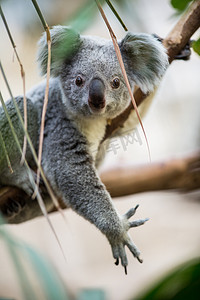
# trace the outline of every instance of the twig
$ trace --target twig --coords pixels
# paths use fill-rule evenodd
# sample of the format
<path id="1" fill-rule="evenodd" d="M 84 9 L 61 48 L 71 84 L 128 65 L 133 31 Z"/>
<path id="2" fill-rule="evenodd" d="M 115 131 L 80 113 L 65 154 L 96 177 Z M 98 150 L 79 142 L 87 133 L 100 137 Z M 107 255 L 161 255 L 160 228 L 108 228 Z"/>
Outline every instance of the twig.
<path id="1" fill-rule="evenodd" d="M 50 34 L 49 27 L 44 17 L 36 0 L 32 0 L 32 2 L 35 8 L 43 26 L 47 36 L 48 53 L 47 72 L 47 76 L 45 93 L 44 102 L 43 106 L 41 122 L 40 133 L 39 141 L 38 160 L 40 167 L 41 165 L 42 155 L 43 141 L 44 133 L 45 117 L 47 109 L 48 104 L 49 84 L 50 75 L 51 55 L 51 38 Z M 37 174 L 37 186 L 39 186 L 40 176 L 40 170 L 38 167 Z M 35 197 L 35 193 L 34 192 L 33 198 Z"/>
<path id="2" fill-rule="evenodd" d="M 39 144 L 38 157 L 38 161 L 37 180 L 37 187 L 39 188 L 40 175 L 41 171 L 42 150 L 43 146 L 44 129 L 45 121 L 45 117 L 48 103 L 49 85 L 50 76 L 51 56 L 51 37 L 49 27 L 42 13 L 36 0 L 32 0 L 32 2 L 35 8 L 44 28 L 46 32 L 47 43 L 48 47 L 48 53 L 47 72 L 46 85 L 44 101 L 42 113 L 41 124 L 40 133 Z M 58 201 L 49 185 L 45 177 L 45 183 L 46 181 L 48 191 L 53 201 L 53 202 L 57 209 L 61 214 L 65 221 L 65 217 L 61 209 Z M 33 198 L 35 197 L 36 193 L 34 192 Z"/>
<path id="3" fill-rule="evenodd" d="M 13 173 L 13 171 L 9 157 L 9 155 L 8 155 L 4 140 L 3 139 L 1 131 L 0 132 L 0 143 L 5 154 L 7 162 L 7 164 L 11 174 Z"/>
<path id="4" fill-rule="evenodd" d="M 48 25 L 42 13 L 38 4 L 36 0 L 32 0 L 32 2 L 35 8 L 40 19 L 45 31 L 47 31 L 48 27 Z"/>
<path id="5" fill-rule="evenodd" d="M 129 94 L 138 119 L 142 129 L 146 142 L 148 150 L 149 158 L 150 162 L 151 160 L 151 158 L 149 145 L 145 130 L 138 111 L 136 102 L 133 95 L 130 85 L 125 68 L 121 54 L 116 37 L 109 23 L 101 6 L 98 0 L 95 0 L 96 2 L 103 19 L 109 31 L 115 50 L 120 67 L 122 71 L 123 76 L 125 80 L 126 85 L 128 89 Z"/>
<path id="6" fill-rule="evenodd" d="M 15 44 L 12 36 L 7 22 L 4 14 L 0 4 L 0 13 L 4 24 L 8 35 L 18 62 L 20 66 L 21 75 L 23 83 L 23 92 L 24 110 L 24 124 L 26 131 L 27 129 L 27 102 L 26 98 L 25 77 L 25 72 L 22 64 L 16 49 L 16 44 Z M 21 162 L 19 163 L 23 164 L 25 159 L 27 144 L 27 139 L 25 134 L 24 136 L 24 141 L 22 155 Z"/>
<path id="7" fill-rule="evenodd" d="M 126 26 L 119 15 L 116 10 L 112 4 L 109 0 L 105 0 L 108 5 L 118 20 L 126 32 L 127 31 L 128 31 L 127 27 Z"/>
<path id="8" fill-rule="evenodd" d="M 194 33 L 200 26 L 200 1 L 198 0 L 192 2 L 185 13 L 181 17 L 177 23 L 171 31 L 163 41 L 163 44 L 167 49 L 170 64 L 174 60 L 175 56 L 183 49 L 191 37 Z M 126 120 L 128 119 L 129 115 L 134 108 L 130 105 L 124 112 L 112 120 L 110 124 L 107 127 L 105 135 L 108 139 L 117 128 L 122 127 Z M 146 95 L 138 88 L 134 94 L 135 100 L 138 106 L 145 100 L 148 95 Z"/>
<path id="9" fill-rule="evenodd" d="M 46 85 L 44 103 L 42 113 L 41 123 L 40 134 L 39 142 L 38 159 L 39 165 L 41 165 L 42 155 L 43 141 L 44 135 L 45 117 L 47 109 L 48 102 L 49 88 L 50 71 L 51 59 L 51 41 L 48 36 L 47 38 L 48 48 L 48 52 L 47 71 L 47 81 Z M 39 187 L 40 175 L 40 170 L 38 167 L 37 174 L 37 184 Z M 58 206 L 58 203 L 57 204 Z"/>

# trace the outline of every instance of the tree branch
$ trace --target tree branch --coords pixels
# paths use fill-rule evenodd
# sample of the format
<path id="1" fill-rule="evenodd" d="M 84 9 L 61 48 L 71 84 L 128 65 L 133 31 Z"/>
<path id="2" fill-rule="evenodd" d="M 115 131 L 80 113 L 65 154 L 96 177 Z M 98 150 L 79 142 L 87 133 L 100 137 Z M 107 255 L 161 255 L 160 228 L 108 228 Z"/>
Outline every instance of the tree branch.
<path id="1" fill-rule="evenodd" d="M 144 192 L 166 190 L 174 190 L 186 192 L 200 188 L 200 153 L 199 153 L 182 158 L 174 159 L 168 161 L 135 167 L 119 167 L 102 173 L 100 178 L 113 198 Z M 10 204 L 9 201 L 14 199 L 16 204 L 17 201 L 22 208 L 29 199 L 29 196 L 23 191 L 14 187 L 5 187 L 0 190 L 0 209 L 9 219 L 9 211 L 7 211 Z M 61 199 L 58 199 L 61 208 L 67 208 Z M 54 207 L 49 213 L 57 211 L 58 210 Z M 38 207 L 38 215 L 41 215 L 39 205 Z"/>
<path id="2" fill-rule="evenodd" d="M 169 60 L 170 63 L 174 60 L 175 56 L 184 48 L 191 37 L 200 26 L 200 0 L 195 0 L 197 1 L 192 2 L 187 11 L 182 16 L 177 23 L 164 40 L 163 43 L 166 48 L 168 52 Z"/>
<path id="3" fill-rule="evenodd" d="M 101 175 L 101 179 L 110 193 L 112 197 L 119 197 L 148 191 L 169 190 L 174 189 L 184 191 L 188 191 L 200 188 L 200 153 L 194 155 L 183 158 L 174 159 L 167 161 L 158 163 L 154 163 L 147 165 L 135 167 L 124 167 L 114 168 L 105 172 Z"/>

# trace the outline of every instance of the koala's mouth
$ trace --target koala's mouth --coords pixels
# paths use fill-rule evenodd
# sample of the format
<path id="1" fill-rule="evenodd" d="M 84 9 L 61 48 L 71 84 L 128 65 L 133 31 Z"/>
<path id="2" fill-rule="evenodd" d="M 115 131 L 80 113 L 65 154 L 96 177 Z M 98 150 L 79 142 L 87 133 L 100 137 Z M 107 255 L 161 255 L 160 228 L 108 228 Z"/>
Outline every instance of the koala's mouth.
<path id="1" fill-rule="evenodd" d="M 104 114 L 106 109 L 106 105 L 104 104 L 99 104 L 97 107 L 97 105 L 95 106 L 90 104 L 90 101 L 89 104 L 89 108 L 91 113 L 95 115 L 100 115 Z"/>
<path id="2" fill-rule="evenodd" d="M 94 114 L 103 114 L 105 112 L 106 108 L 106 102 L 104 97 L 89 97 L 88 102 L 89 108 L 91 113 Z"/>

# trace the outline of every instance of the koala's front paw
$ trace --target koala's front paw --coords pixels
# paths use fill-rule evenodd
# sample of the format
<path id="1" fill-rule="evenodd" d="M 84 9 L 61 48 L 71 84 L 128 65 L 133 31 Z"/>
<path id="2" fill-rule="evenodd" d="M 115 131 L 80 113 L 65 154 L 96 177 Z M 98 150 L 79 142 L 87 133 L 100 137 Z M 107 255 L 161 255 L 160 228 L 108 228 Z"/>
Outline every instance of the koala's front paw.
<path id="1" fill-rule="evenodd" d="M 119 258 L 121 259 L 121 263 L 125 270 L 125 274 L 127 274 L 127 268 L 128 262 L 125 250 L 125 246 L 127 246 L 132 253 L 134 257 L 136 257 L 141 264 L 143 262 L 141 258 L 139 257 L 140 253 L 139 251 L 132 241 L 127 231 L 132 227 L 136 227 L 142 225 L 147 221 L 148 221 L 148 218 L 141 220 L 133 221 L 129 221 L 129 220 L 135 213 L 139 205 L 136 206 L 136 207 L 129 210 L 126 214 L 122 216 L 122 231 L 121 236 L 120 234 L 118 238 L 112 239 L 110 240 L 111 248 L 112 248 L 113 256 L 116 260 L 115 264 L 118 265 L 119 263 Z"/>

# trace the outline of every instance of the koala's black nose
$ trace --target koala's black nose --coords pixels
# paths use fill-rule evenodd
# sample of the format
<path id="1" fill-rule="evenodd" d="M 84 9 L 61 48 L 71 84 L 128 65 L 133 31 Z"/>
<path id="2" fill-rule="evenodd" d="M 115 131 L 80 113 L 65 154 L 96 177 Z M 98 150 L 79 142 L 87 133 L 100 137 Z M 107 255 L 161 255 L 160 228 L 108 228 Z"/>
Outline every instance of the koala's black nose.
<path id="1" fill-rule="evenodd" d="M 98 78 L 95 78 L 91 80 L 89 87 L 89 98 L 88 103 L 89 101 L 89 106 L 94 110 L 100 110 L 104 108 L 105 106 L 105 86 L 102 80 Z"/>

